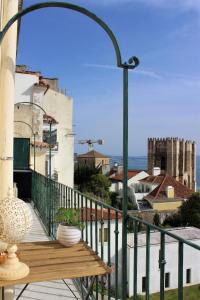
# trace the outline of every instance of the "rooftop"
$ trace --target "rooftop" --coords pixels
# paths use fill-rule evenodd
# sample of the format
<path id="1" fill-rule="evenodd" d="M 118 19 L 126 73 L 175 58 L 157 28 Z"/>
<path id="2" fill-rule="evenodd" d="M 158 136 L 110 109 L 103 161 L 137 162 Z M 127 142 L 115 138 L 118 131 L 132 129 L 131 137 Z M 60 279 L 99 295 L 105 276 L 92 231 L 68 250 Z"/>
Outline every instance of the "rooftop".
<path id="1" fill-rule="evenodd" d="M 187 199 L 192 193 L 192 190 L 191 190 L 173 177 L 167 174 L 165 175 L 161 174 L 157 176 L 149 176 L 139 181 L 143 183 L 148 183 L 157 184 L 158 186 L 149 194 L 144 198 L 152 201 L 157 200 L 164 200 L 168 199 L 166 193 L 166 188 L 171 185 L 174 189 L 174 198 L 177 200 L 183 199 Z"/>
<path id="2" fill-rule="evenodd" d="M 166 230 L 169 231 L 174 234 L 186 240 L 199 240 L 200 242 L 200 229 L 193 227 L 181 227 L 177 228 L 171 228 Z M 160 236 L 161 236 L 160 232 L 156 231 L 151 231 L 150 236 L 150 243 L 151 245 L 155 245 L 159 244 L 160 246 Z M 138 246 L 142 247 L 145 246 L 146 246 L 146 233 L 142 232 L 138 233 Z M 129 233 L 127 236 L 127 242 L 129 247 L 133 248 L 134 246 L 134 235 L 133 233 Z M 168 243 L 178 243 L 178 241 L 171 237 L 167 235 L 165 235 L 165 242 Z"/>
<path id="3" fill-rule="evenodd" d="M 113 176 L 113 175 L 110 176 L 110 180 L 115 181 L 123 181 L 124 175 L 124 173 L 122 172 L 120 173 L 119 173 Z M 144 171 L 142 170 L 128 170 L 128 180 L 140 173 Z"/>
<path id="4" fill-rule="evenodd" d="M 101 154 L 101 153 L 94 150 L 92 150 L 88 152 L 87 153 L 78 155 L 77 158 L 109 158 L 103 154 Z"/>
<path id="5" fill-rule="evenodd" d="M 84 207 L 83 210 L 82 222 L 83 220 L 85 223 L 86 219 L 88 221 L 92 221 L 96 219 L 99 221 L 102 219 L 106 220 L 110 219 L 111 220 L 115 220 L 116 216 L 116 211 L 111 209 L 110 211 L 110 215 L 109 217 L 108 210 L 109 209 L 99 209 L 95 210 L 93 207 L 92 209 Z M 118 213 L 118 219 L 122 219 L 122 214 L 120 213 Z"/>

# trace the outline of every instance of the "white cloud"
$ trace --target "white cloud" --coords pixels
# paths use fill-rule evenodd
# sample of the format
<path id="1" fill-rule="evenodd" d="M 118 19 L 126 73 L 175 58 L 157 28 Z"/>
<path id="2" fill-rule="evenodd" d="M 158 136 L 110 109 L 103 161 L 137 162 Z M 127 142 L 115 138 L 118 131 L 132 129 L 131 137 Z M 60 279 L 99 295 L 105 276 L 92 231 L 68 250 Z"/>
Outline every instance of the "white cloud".
<path id="1" fill-rule="evenodd" d="M 148 69 L 144 69 L 140 68 L 140 69 L 131 70 L 132 73 L 137 74 L 142 76 L 147 77 L 154 79 L 160 80 L 161 79 L 165 80 L 176 81 L 180 83 L 185 85 L 196 86 L 200 86 L 200 77 L 196 76 L 186 76 L 183 74 L 172 73 L 164 72 L 158 72 Z M 85 63 L 84 65 L 83 63 L 83 67 L 92 68 L 96 68 L 112 70 L 120 70 L 119 68 L 113 65 Z"/>
<path id="2" fill-rule="evenodd" d="M 161 79 L 162 77 L 161 75 L 151 70 L 147 70 L 141 69 L 143 70 L 139 70 L 135 69 L 137 70 L 131 71 L 133 72 L 140 75 L 145 76 L 156 79 Z M 95 64 L 90 64 L 86 63 L 82 65 L 85 67 L 91 68 L 95 68 L 108 69 L 113 70 L 119 70 L 119 68 L 115 66 L 111 65 Z"/>
<path id="3" fill-rule="evenodd" d="M 133 4 L 137 3 L 138 4 L 144 4 L 148 6 L 151 6 L 159 8 L 174 8 L 174 7 L 186 10 L 192 10 L 196 11 L 200 13 L 200 0 L 99 0 L 93 1 L 95 0 L 90 0 L 90 4 L 91 3 L 94 5 L 101 5 L 108 6 L 115 5 Z"/>

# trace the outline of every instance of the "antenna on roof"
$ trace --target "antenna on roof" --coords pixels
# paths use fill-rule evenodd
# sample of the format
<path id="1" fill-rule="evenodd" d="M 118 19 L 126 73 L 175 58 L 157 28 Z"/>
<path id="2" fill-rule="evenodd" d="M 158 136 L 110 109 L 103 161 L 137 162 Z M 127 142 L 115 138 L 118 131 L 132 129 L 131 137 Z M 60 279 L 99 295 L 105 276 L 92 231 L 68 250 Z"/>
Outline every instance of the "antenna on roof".
<path id="1" fill-rule="evenodd" d="M 96 143 L 100 145 L 103 145 L 104 144 L 104 140 L 103 139 L 93 140 L 89 139 L 87 140 L 80 140 L 79 139 L 78 144 L 83 144 L 81 145 L 86 144 L 88 144 L 88 151 L 92 151 L 94 148 L 94 143 Z"/>

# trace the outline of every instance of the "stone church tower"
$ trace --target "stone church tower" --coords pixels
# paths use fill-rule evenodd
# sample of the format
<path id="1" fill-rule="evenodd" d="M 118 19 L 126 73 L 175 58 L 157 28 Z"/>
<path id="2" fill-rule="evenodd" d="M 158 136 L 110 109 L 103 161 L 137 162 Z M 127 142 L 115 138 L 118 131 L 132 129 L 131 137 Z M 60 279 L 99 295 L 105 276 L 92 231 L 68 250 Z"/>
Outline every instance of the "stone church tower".
<path id="1" fill-rule="evenodd" d="M 196 146 L 195 142 L 190 141 L 176 138 L 148 138 L 148 170 L 151 175 L 154 167 L 160 167 L 162 175 L 166 173 L 174 177 L 174 178 L 190 188 L 191 189 L 195 190 L 196 186 Z"/>

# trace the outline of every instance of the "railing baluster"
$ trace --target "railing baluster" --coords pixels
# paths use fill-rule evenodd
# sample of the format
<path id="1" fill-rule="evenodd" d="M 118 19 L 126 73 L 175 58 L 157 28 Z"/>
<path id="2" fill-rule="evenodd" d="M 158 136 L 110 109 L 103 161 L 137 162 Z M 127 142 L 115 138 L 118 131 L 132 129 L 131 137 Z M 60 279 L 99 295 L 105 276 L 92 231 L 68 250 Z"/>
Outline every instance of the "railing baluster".
<path id="1" fill-rule="evenodd" d="M 82 225 L 84 222 L 84 217 L 83 202 L 83 195 L 81 195 L 81 219 Z M 81 232 L 81 238 L 84 239 L 84 229 L 82 229 Z"/>
<path id="2" fill-rule="evenodd" d="M 88 199 L 89 198 L 85 197 L 85 205 L 86 215 L 85 213 L 86 217 L 86 242 L 88 245 Z"/>
<path id="3" fill-rule="evenodd" d="M 150 275 L 150 228 L 148 225 L 146 228 L 146 292 L 145 299 L 148 300 L 149 300 L 149 291 Z"/>
<path id="4" fill-rule="evenodd" d="M 80 194 L 79 193 L 77 194 L 78 200 L 78 210 L 80 210 Z"/>
<path id="5" fill-rule="evenodd" d="M 65 186 L 65 208 L 68 208 L 68 188 L 69 187 Z"/>
<path id="6" fill-rule="evenodd" d="M 134 224 L 134 263 L 133 261 L 134 265 L 134 278 L 133 287 L 134 291 L 133 296 L 134 294 L 134 300 L 137 300 L 137 272 L 138 256 L 138 221 L 135 221 Z"/>
<path id="7" fill-rule="evenodd" d="M 97 255 L 98 253 L 98 222 L 97 207 L 97 203 L 95 203 L 95 251 Z"/>
<path id="8" fill-rule="evenodd" d="M 179 241 L 178 246 L 178 300 L 183 300 L 183 242 Z"/>
<path id="9" fill-rule="evenodd" d="M 103 206 L 101 203 L 101 222 L 100 220 L 101 228 L 100 238 L 101 240 L 101 259 L 104 260 L 104 213 Z M 103 300 L 104 298 L 104 279 L 102 275 L 101 277 L 101 299 Z"/>
<path id="10" fill-rule="evenodd" d="M 118 237 L 119 233 L 118 226 L 118 213 L 116 210 L 115 215 L 115 232 L 114 230 L 115 236 L 115 299 L 118 300 Z"/>
<path id="11" fill-rule="evenodd" d="M 108 242 L 107 240 L 108 246 L 107 244 L 108 250 L 108 254 L 107 254 L 108 256 L 107 263 L 110 268 L 111 266 L 111 237 L 110 232 L 111 228 L 110 223 L 110 216 L 111 218 L 110 208 L 107 209 L 108 215 L 107 221 L 108 223 L 108 237 L 107 235 Z M 108 286 L 108 300 L 110 300 L 111 292 L 110 294 L 111 282 L 111 276 L 112 275 L 108 274 L 108 283 L 107 288 Z"/>
<path id="12" fill-rule="evenodd" d="M 77 193 L 74 189 L 74 194 L 73 192 L 74 196 L 74 203 L 73 208 L 75 208 L 76 210 L 77 206 Z"/>
<path id="13" fill-rule="evenodd" d="M 72 188 L 68 187 L 68 208 L 70 208 L 71 198 L 71 189 Z"/>
<path id="14" fill-rule="evenodd" d="M 165 263 L 166 265 L 165 256 L 165 235 L 162 231 L 161 234 L 161 239 L 160 246 L 159 260 L 160 276 L 160 300 L 164 300 L 165 296 L 164 294 L 165 284 Z"/>
<path id="15" fill-rule="evenodd" d="M 73 208 L 73 190 L 74 189 L 70 188 L 71 196 L 70 194 L 71 197 L 70 198 L 71 202 L 70 207 Z"/>
<path id="16" fill-rule="evenodd" d="M 92 202 L 90 198 L 90 247 L 93 248 L 93 217 L 92 206 Z"/>

